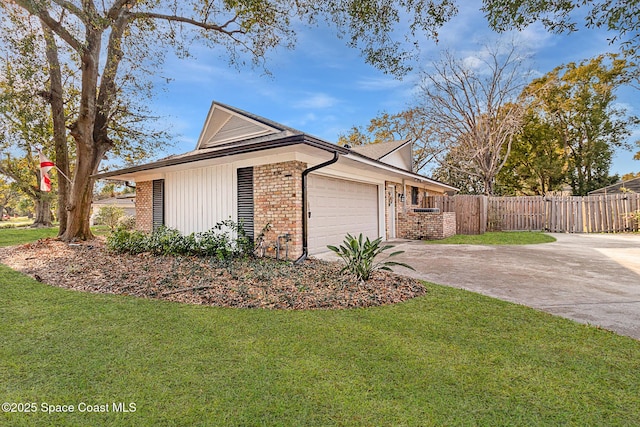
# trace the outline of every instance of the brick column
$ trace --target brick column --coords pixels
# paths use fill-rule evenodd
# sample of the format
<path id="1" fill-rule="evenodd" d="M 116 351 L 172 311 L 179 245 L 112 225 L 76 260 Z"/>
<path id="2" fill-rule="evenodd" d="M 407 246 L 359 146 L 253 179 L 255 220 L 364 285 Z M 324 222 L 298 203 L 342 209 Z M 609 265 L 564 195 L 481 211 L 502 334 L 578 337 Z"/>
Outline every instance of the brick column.
<path id="1" fill-rule="evenodd" d="M 254 232 L 256 236 L 260 233 L 266 224 L 271 224 L 271 230 L 265 234 L 265 244 L 267 248 L 267 255 L 275 257 L 275 249 L 277 242 L 277 237 L 288 233 L 291 237 L 289 244 L 289 259 L 295 259 L 301 255 L 303 247 L 302 224 L 302 173 L 307 167 L 306 163 L 295 161 L 258 166 L 254 166 Z M 284 239 L 281 239 L 281 257 L 284 257 Z"/>
<path id="2" fill-rule="evenodd" d="M 153 228 L 153 207 L 152 203 L 153 195 L 153 188 L 152 181 L 136 182 L 136 229 L 145 232 L 151 232 Z"/>

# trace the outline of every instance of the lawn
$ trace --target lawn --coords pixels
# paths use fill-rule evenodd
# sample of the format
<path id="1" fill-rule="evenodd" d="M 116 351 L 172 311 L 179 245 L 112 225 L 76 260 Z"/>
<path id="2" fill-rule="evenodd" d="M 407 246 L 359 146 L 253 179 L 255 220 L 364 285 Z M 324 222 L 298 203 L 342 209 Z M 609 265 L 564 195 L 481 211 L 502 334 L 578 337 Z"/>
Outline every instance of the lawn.
<path id="1" fill-rule="evenodd" d="M 5 246 L 11 246 L 25 243 L 48 237 L 56 237 L 58 234 L 58 226 L 45 228 L 16 228 L 0 229 L 0 247 Z M 93 233 L 97 235 L 104 235 L 108 233 L 109 229 L 104 226 L 96 226 L 92 228 Z"/>
<path id="2" fill-rule="evenodd" d="M 555 238 L 547 234 L 540 232 L 534 232 L 524 231 L 522 232 L 487 232 L 481 235 L 457 235 L 441 240 L 431 240 L 426 242 L 430 244 L 464 244 L 487 245 L 522 245 L 548 243 L 555 242 Z"/>
<path id="3" fill-rule="evenodd" d="M 58 227 L 51 227 L 49 228 L 16 228 L 0 229 L 0 246 L 11 246 L 28 242 L 43 238 L 52 237 L 56 237 L 58 233 Z"/>
<path id="4" fill-rule="evenodd" d="M 26 226 L 33 224 L 34 220 L 24 216 L 22 217 L 12 217 L 6 220 L 0 221 L 0 229 L 7 228 L 12 228 Z"/>
<path id="5" fill-rule="evenodd" d="M 428 284 L 428 295 L 400 304 L 368 309 L 312 311 L 287 311 L 224 309 L 119 296 L 83 293 L 43 285 L 0 265 L 0 394 L 3 402 L 36 403 L 37 413 L 0 413 L 0 424 L 16 426 L 51 425 L 352 425 L 637 425 L 640 415 L 640 342 L 519 306 L 456 289 Z M 42 413 L 43 405 L 75 405 L 75 413 Z M 108 405 L 110 413 L 78 412 L 78 404 Z M 136 412 L 114 413 L 113 404 L 134 404 Z"/>
<path id="6" fill-rule="evenodd" d="M 38 410 L 34 413 L 0 413 L 0 425 L 24 426 L 75 425 L 151 426 L 162 425 L 338 425 L 345 426 L 398 425 L 638 425 L 640 414 L 640 342 L 521 306 L 456 289 L 427 284 L 427 295 L 398 304 L 364 309 L 299 311 L 217 308 L 123 296 L 80 292 L 44 285 L 0 264 L 0 399 Z M 51 405 L 73 405 L 74 413 L 42 413 L 43 409 L 71 409 Z M 110 412 L 87 412 L 87 407 L 99 410 Z"/>

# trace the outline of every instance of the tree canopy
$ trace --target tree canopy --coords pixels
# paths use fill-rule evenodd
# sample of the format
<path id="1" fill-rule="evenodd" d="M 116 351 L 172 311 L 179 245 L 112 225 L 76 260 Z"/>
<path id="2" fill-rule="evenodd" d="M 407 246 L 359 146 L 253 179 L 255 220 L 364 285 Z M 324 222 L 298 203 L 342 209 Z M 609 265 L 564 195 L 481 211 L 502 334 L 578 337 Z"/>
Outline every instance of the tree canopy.
<path id="1" fill-rule="evenodd" d="M 76 158 L 73 168 L 73 181 L 65 204 L 68 215 L 62 238 L 67 240 L 91 238 L 89 223 L 90 206 L 93 190 L 93 177 L 107 152 L 122 154 L 120 142 L 149 136 L 148 132 L 137 132 L 134 125 L 144 123 L 144 110 L 132 101 L 131 93 L 150 94 L 151 76 L 170 47 L 183 56 L 189 56 L 189 45 L 197 39 L 214 48 L 223 47 L 230 64 L 242 64 L 247 61 L 262 65 L 268 52 L 278 46 L 293 46 L 295 39 L 295 23 L 299 21 L 311 23 L 323 20 L 333 24 L 350 45 L 360 49 L 366 61 L 390 73 L 401 74 L 408 70 L 406 59 L 415 53 L 413 45 L 404 43 L 408 40 L 418 41 L 425 35 L 437 38 L 437 29 L 456 12 L 453 2 L 428 0 L 259 0 L 189 1 L 167 0 L 117 0 L 98 2 L 91 0 L 16 0 L 1 3 L 3 24 L 9 29 L 25 25 L 35 36 L 34 58 L 37 47 L 46 52 L 46 62 L 41 66 L 48 70 L 50 78 L 41 92 L 47 93 L 53 117 L 53 133 L 58 136 L 56 163 L 64 168 L 62 138 L 69 133 Z M 65 82 L 77 77 L 77 103 L 74 109 L 65 108 L 70 98 Z"/>
<path id="2" fill-rule="evenodd" d="M 584 19 L 583 26 L 587 28 L 603 28 L 609 30 L 612 34 L 610 42 L 619 45 L 622 51 L 631 57 L 637 55 L 640 44 L 640 0 L 565 0 L 559 1 L 537 0 L 483 0 L 483 9 L 492 28 L 500 32 L 512 29 L 522 29 L 534 22 L 540 22 L 550 31 L 557 33 L 579 31 L 579 18 Z"/>

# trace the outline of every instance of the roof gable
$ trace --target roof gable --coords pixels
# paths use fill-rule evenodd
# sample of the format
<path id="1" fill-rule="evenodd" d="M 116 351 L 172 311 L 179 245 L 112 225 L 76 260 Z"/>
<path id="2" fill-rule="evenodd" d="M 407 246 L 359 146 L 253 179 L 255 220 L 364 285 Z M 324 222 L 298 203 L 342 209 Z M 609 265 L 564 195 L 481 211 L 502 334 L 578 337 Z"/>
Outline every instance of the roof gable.
<path id="1" fill-rule="evenodd" d="M 368 144 L 351 148 L 351 150 L 359 154 L 388 164 L 402 168 L 408 171 L 412 171 L 412 144 L 410 140 L 407 139 L 403 140 L 399 140 Z"/>
<path id="2" fill-rule="evenodd" d="M 212 105 L 202 130 L 196 149 L 203 149 L 254 138 L 281 132 L 287 129 L 285 126 L 279 124 L 248 113 L 238 109 L 214 102 Z"/>

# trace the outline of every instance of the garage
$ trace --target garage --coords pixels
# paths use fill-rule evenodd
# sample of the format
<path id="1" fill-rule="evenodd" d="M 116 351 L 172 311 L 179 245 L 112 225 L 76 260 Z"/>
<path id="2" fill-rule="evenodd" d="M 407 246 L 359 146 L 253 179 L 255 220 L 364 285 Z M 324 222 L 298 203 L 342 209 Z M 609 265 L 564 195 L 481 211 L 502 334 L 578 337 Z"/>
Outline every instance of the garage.
<path id="1" fill-rule="evenodd" d="M 326 245 L 338 245 L 344 240 L 344 236 L 348 233 L 357 236 L 360 232 L 373 240 L 379 236 L 378 227 L 378 189 L 377 185 L 310 174 L 308 184 L 308 247 L 311 255 L 328 251 Z"/>

